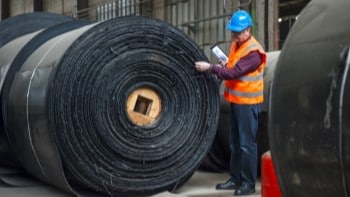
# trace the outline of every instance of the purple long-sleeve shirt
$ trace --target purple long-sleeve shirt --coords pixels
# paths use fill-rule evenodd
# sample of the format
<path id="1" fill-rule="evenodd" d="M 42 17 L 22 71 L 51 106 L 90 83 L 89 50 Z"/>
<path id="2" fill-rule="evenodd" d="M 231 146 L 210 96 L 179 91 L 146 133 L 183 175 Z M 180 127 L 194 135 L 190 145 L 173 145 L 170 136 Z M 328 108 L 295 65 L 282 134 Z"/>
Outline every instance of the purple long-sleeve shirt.
<path id="1" fill-rule="evenodd" d="M 213 65 L 212 68 L 211 72 L 217 75 L 218 78 L 225 80 L 229 80 L 236 79 L 248 73 L 257 69 L 257 68 L 260 64 L 262 60 L 262 58 L 259 52 L 255 51 L 254 51 L 250 53 L 245 57 L 239 60 L 233 68 L 229 69 L 220 67 L 221 66 Z"/>

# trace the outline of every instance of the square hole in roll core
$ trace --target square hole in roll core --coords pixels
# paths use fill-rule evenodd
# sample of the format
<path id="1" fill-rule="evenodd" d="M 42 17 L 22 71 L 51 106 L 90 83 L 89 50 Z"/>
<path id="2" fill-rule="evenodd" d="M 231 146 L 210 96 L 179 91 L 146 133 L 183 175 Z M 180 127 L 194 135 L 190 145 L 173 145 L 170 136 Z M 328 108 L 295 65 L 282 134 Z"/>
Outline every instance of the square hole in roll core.
<path id="1" fill-rule="evenodd" d="M 148 116 L 149 116 L 153 101 L 153 100 L 147 98 L 140 95 L 138 95 L 137 98 L 134 109 L 134 113 L 135 112 Z"/>
<path id="2" fill-rule="evenodd" d="M 129 120 L 133 123 L 139 126 L 146 126 L 151 125 L 159 118 L 162 111 L 161 101 L 161 97 L 159 96 L 158 92 L 152 89 L 152 88 L 145 87 L 141 87 L 134 90 L 128 95 L 126 103 L 126 109 Z"/>

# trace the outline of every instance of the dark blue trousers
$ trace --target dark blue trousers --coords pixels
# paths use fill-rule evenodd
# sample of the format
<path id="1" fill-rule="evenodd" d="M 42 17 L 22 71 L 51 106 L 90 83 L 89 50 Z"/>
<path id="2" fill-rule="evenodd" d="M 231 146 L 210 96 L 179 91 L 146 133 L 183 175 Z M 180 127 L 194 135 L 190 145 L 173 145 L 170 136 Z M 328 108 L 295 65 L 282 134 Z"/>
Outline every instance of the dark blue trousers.
<path id="1" fill-rule="evenodd" d="M 229 171 L 232 181 L 233 181 L 239 184 L 245 184 L 251 187 L 255 187 L 255 183 L 257 176 L 258 159 L 257 156 L 257 146 L 256 135 L 258 127 L 258 116 L 262 109 L 262 104 L 249 105 L 231 104 L 230 120 L 229 133 L 229 142 L 231 154 L 230 166 Z"/>

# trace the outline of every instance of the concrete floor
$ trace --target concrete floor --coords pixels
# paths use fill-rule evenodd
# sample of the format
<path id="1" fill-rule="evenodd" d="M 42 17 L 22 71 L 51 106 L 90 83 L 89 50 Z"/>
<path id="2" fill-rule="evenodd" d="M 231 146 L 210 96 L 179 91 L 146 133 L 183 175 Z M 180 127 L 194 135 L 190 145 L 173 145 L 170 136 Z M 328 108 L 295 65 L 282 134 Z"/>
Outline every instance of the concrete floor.
<path id="1" fill-rule="evenodd" d="M 48 197 L 46 196 L 55 197 L 64 197 L 69 196 L 68 194 L 63 192 L 60 190 L 27 176 L 23 175 L 17 171 L 8 168 L 0 167 L 0 196 L 13 197 Z M 221 182 L 225 182 L 229 177 L 227 173 L 214 173 L 199 171 L 197 171 L 182 187 L 174 191 L 170 192 L 163 192 L 151 197 L 226 197 L 233 196 L 234 190 L 216 190 L 215 187 L 217 183 Z M 248 196 L 252 197 L 261 197 L 261 185 L 259 180 L 256 185 L 256 193 Z M 18 187 L 11 186 L 9 185 L 22 185 Z"/>
<path id="2" fill-rule="evenodd" d="M 227 181 L 230 176 L 226 173 L 213 173 L 207 172 L 197 171 L 191 178 L 188 182 L 185 183 L 182 187 L 177 190 L 173 192 L 165 192 L 152 196 L 155 197 L 228 197 L 233 196 L 234 190 L 216 190 L 215 188 L 216 184 Z M 256 188 L 256 192 L 248 197 L 261 197 L 261 186 L 260 181 L 257 181 Z"/>

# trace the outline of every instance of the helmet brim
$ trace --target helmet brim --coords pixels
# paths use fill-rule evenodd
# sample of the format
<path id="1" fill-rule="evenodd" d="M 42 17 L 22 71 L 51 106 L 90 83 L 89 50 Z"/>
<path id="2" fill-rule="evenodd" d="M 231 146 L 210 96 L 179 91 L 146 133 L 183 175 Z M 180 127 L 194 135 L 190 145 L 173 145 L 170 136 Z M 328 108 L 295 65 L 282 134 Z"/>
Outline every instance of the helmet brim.
<path id="1" fill-rule="evenodd" d="M 234 32 L 239 32 L 237 33 L 241 32 L 247 28 L 249 27 L 244 28 L 236 26 L 235 26 L 228 24 L 227 27 L 227 29 Z"/>

